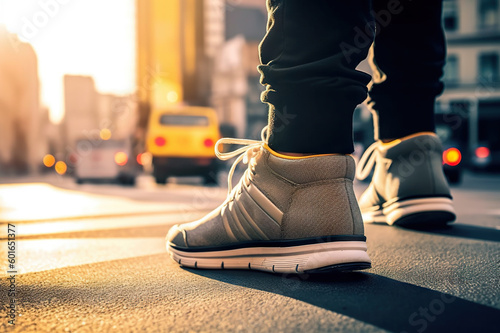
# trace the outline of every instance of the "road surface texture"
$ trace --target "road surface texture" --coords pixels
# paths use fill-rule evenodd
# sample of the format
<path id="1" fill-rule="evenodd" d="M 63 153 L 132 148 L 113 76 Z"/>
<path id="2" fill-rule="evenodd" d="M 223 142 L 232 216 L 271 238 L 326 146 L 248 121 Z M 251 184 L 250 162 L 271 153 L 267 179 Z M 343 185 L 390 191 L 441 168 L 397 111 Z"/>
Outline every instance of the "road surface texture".
<path id="1" fill-rule="evenodd" d="M 76 185 L 68 178 L 0 180 L 6 184 L 0 185 L 0 246 L 1 265 L 0 300 L 4 310 L 0 316 L 0 332 L 325 332 L 499 332 L 500 314 L 500 175 L 468 175 L 462 185 L 452 189 L 459 217 L 454 225 L 446 229 L 427 231 L 409 230 L 381 225 L 366 225 L 366 235 L 373 268 L 362 272 L 321 275 L 294 275 L 272 274 L 255 271 L 217 271 L 184 269 L 173 262 L 165 252 L 164 236 L 171 225 L 201 217 L 225 198 L 225 187 L 208 188 L 197 185 L 196 180 L 156 187 L 145 177 L 136 188 L 92 184 Z M 7 237 L 9 225 L 15 229 L 15 282 L 13 288 L 9 277 Z M 14 325 L 8 316 L 12 299 L 15 305 Z M 358 196 L 367 184 L 355 184 Z"/>

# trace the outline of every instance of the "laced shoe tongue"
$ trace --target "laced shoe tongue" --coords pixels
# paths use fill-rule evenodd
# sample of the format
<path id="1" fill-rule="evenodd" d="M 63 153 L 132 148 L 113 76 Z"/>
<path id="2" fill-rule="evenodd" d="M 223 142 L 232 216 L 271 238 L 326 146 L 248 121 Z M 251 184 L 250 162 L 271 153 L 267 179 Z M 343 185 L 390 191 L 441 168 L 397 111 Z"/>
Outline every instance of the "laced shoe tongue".
<path id="1" fill-rule="evenodd" d="M 220 138 L 215 145 L 215 153 L 217 157 L 221 160 L 228 160 L 234 157 L 237 157 L 230 169 L 228 176 L 228 197 L 230 196 L 233 188 L 232 183 L 232 178 L 236 167 L 242 160 L 244 164 L 248 164 L 251 160 L 257 156 L 263 147 L 267 144 L 268 138 L 267 131 L 269 126 L 265 126 L 261 132 L 261 140 L 238 139 L 234 138 Z M 229 144 L 242 145 L 243 147 L 227 152 L 221 152 L 219 147 L 224 145 Z"/>
<path id="2" fill-rule="evenodd" d="M 363 180 L 367 178 L 374 166 L 379 153 L 378 154 L 378 149 L 381 145 L 381 141 L 376 141 L 371 145 L 367 148 L 360 159 L 356 168 L 356 179 Z"/>

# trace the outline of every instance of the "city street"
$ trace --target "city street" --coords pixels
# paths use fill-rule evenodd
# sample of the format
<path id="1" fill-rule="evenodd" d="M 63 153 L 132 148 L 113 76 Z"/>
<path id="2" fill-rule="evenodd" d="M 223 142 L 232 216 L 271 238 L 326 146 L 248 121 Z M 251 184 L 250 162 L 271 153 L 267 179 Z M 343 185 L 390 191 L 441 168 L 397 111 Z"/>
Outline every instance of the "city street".
<path id="1" fill-rule="evenodd" d="M 264 0 L 23 0 L 0 0 L 0 332 L 396 332 L 400 333 L 455 332 L 500 332 L 500 0 L 319 2 Z M 453 209 L 440 172 L 442 167 L 450 181 L 457 221 L 435 229 L 411 229 L 381 224 L 365 224 L 364 231 L 372 268 L 361 271 L 315 274 L 311 272 L 369 267 L 350 181 L 353 165 L 343 154 L 351 152 L 359 167 L 358 179 L 373 174 L 377 181 L 364 198 L 365 222 L 385 219 L 403 224 L 430 224 L 453 219 Z M 250 171 L 219 216 L 194 232 L 188 227 L 171 232 L 169 248 L 185 254 L 173 261 L 166 250 L 165 236 L 174 225 L 198 220 L 226 201 L 230 172 L 236 185 L 245 169 Z M 369 186 L 369 180 L 353 182 L 358 199 Z M 201 268 L 216 265 L 220 270 L 182 268 L 179 263 Z M 235 250 L 234 240 L 248 242 Z M 256 268 L 272 271 L 307 273 L 265 273 Z M 221 245 L 213 256 L 210 246 Z M 228 269 L 242 265 L 250 270 Z"/>
<path id="2" fill-rule="evenodd" d="M 425 231 L 404 229 L 382 225 L 366 225 L 368 248 L 373 268 L 362 272 L 320 275 L 287 275 L 248 271 L 195 270 L 183 268 L 169 258 L 165 250 L 164 237 L 171 225 L 200 218 L 223 201 L 228 191 L 223 181 L 221 187 L 202 187 L 196 178 L 175 180 L 165 186 L 157 186 L 149 177 L 140 177 L 135 188 L 108 184 L 75 184 L 71 178 L 52 175 L 17 179 L 14 185 L 8 178 L 0 179 L 0 209 L 1 303 L 5 310 L 1 313 L 0 332 L 90 332 L 105 331 L 128 332 L 381 332 L 498 332 L 500 310 L 500 175 L 467 175 L 462 185 L 451 188 L 459 219 L 447 229 Z M 15 267 L 8 267 L 8 242 L 14 239 L 7 234 L 15 234 Z M 11 325 L 7 316 L 12 299 L 15 299 L 15 325 Z M 8 271 L 15 271 L 14 296 L 7 292 L 13 289 Z M 360 196 L 367 183 L 355 183 L 356 194 Z"/>

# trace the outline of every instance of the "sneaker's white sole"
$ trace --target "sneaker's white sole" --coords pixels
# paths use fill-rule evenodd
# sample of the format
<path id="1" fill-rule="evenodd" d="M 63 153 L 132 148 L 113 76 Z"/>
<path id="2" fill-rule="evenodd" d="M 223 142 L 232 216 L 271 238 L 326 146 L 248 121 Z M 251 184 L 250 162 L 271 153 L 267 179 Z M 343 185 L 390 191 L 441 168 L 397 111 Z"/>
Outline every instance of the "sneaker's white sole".
<path id="1" fill-rule="evenodd" d="M 366 241 L 338 241 L 325 243 L 283 247 L 251 247 L 228 250 L 200 252 L 182 251 L 173 247 L 167 242 L 167 250 L 172 258 L 182 266 L 207 269 L 244 269 L 257 270 L 278 273 L 311 273 L 335 271 L 350 271 L 371 268 L 371 261 L 366 251 Z"/>
<path id="2" fill-rule="evenodd" d="M 366 212 L 362 212 L 363 221 L 366 223 L 386 223 L 390 225 L 411 226 L 424 226 L 443 225 L 453 221 L 456 217 L 453 205 L 452 200 L 448 198 L 440 197 L 438 198 L 430 198 L 412 199 L 394 202 L 381 209 Z"/>

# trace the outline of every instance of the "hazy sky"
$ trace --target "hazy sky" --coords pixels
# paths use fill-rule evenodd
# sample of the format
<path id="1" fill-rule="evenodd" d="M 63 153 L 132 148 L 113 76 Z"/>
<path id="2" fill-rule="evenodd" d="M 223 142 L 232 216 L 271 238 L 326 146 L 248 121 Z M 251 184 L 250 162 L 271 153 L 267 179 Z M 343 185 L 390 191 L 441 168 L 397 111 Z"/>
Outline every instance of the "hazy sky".
<path id="1" fill-rule="evenodd" d="M 50 108 L 52 121 L 59 121 L 63 114 L 62 78 L 64 74 L 76 74 L 94 76 L 97 89 L 101 92 L 124 94 L 134 92 L 135 80 L 135 15 L 134 0 L 0 0 L 0 23 L 5 24 L 10 31 L 18 34 L 22 40 L 32 44 L 38 56 L 42 98 L 42 103 Z"/>

